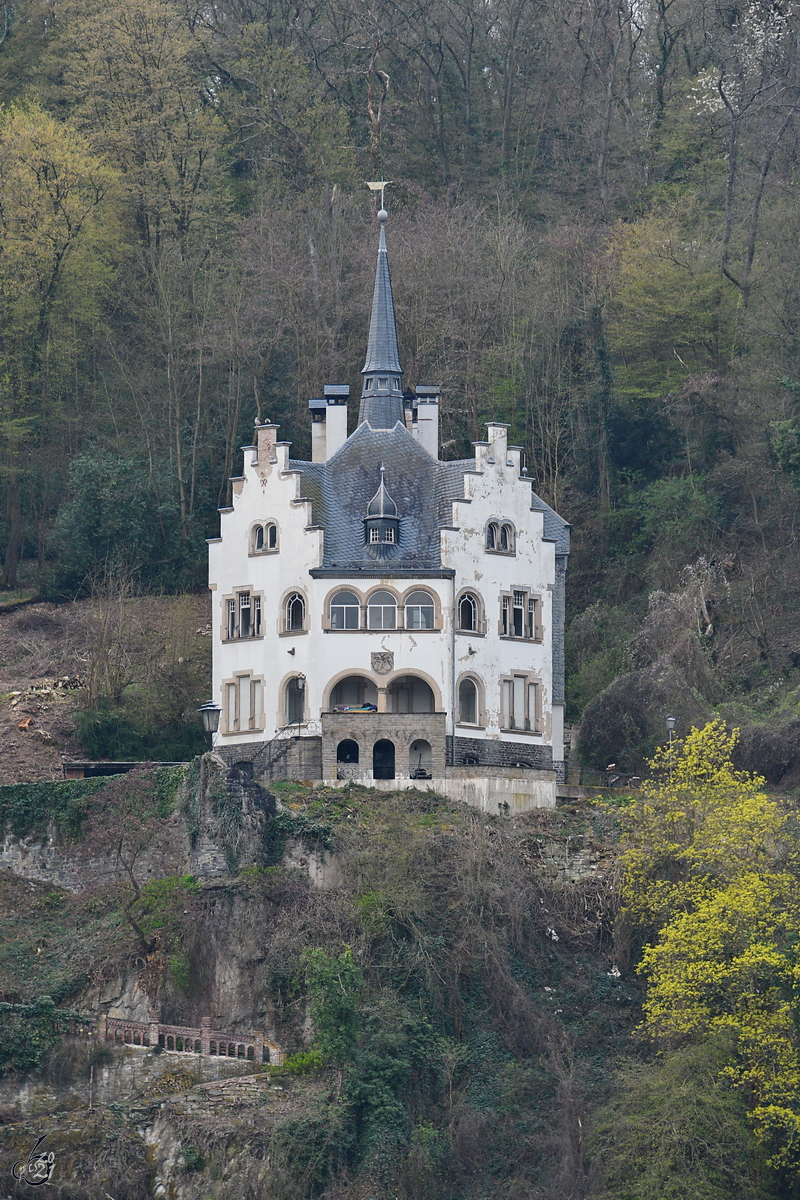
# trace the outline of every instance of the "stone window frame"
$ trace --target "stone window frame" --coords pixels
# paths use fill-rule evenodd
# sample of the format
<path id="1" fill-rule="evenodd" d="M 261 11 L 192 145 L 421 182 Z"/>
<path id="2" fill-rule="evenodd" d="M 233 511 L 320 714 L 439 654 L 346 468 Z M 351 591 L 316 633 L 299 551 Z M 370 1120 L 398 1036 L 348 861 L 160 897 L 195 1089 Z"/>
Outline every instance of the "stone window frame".
<path id="1" fill-rule="evenodd" d="M 456 599 L 455 614 L 456 632 L 474 637 L 486 637 L 486 619 L 483 598 L 474 587 L 465 587 L 458 593 Z M 475 603 L 476 615 L 476 628 L 468 629 L 461 624 L 461 603 L 467 596 L 471 597 Z"/>
<path id="2" fill-rule="evenodd" d="M 308 596 L 303 588 L 295 586 L 284 592 L 280 602 L 278 620 L 280 637 L 293 637 L 309 633 L 309 619 L 310 613 Z M 303 604 L 303 623 L 301 628 L 288 629 L 288 604 L 295 598 L 299 598 Z"/>
<path id="3" fill-rule="evenodd" d="M 344 581 L 328 592 L 324 601 L 322 615 L 322 630 L 338 635 L 358 632 L 375 633 L 384 633 L 407 632 L 414 635 L 441 632 L 443 627 L 442 602 L 438 592 L 425 583 L 415 582 L 401 591 L 382 582 L 369 589 L 366 593 Z M 360 615 L 358 628 L 342 629 L 333 629 L 331 622 L 331 604 L 336 595 L 343 591 L 350 592 L 359 599 Z M 430 597 L 434 610 L 433 625 L 432 629 L 407 629 L 405 622 L 405 609 L 407 598 L 415 592 L 424 592 Z M 371 597 L 379 592 L 389 593 L 394 599 L 396 607 L 396 623 L 392 629 L 369 628 L 368 615 Z"/>
<path id="4" fill-rule="evenodd" d="M 442 624 L 441 600 L 437 592 L 428 586 L 417 584 L 408 587 L 401 593 L 399 611 L 402 621 L 402 625 L 398 625 L 398 629 L 412 634 L 441 632 Z M 405 611 L 407 602 L 410 596 L 417 592 L 423 592 L 430 597 L 434 611 L 433 616 L 433 625 L 429 628 L 418 629 L 414 628 L 407 628 L 405 620 Z"/>
<path id="5" fill-rule="evenodd" d="M 340 584 L 328 593 L 323 604 L 322 626 L 325 631 L 341 634 L 355 633 L 363 630 L 365 618 L 365 605 L 363 595 L 359 589 L 349 586 L 344 586 Z M 344 592 L 348 592 L 355 596 L 358 602 L 358 625 L 353 628 L 334 628 L 331 619 L 331 607 L 336 596 Z"/>
<path id="6" fill-rule="evenodd" d="M 274 520 L 256 522 L 250 527 L 248 556 L 252 557 L 278 553 L 280 540 L 278 523 Z M 262 533 L 262 546 L 257 546 L 258 531 Z M 274 544 L 270 546 L 270 531 L 274 532 Z"/>
<path id="7" fill-rule="evenodd" d="M 399 618 L 403 610 L 400 598 L 395 590 L 381 583 L 367 592 L 363 608 L 363 627 L 367 632 L 378 633 L 396 632 L 400 630 Z M 379 628 L 370 626 L 369 619 L 370 599 L 379 593 L 385 593 L 394 597 L 396 617 L 394 626 L 388 629 L 383 626 Z"/>
<path id="8" fill-rule="evenodd" d="M 222 618 L 221 639 L 223 643 L 231 644 L 232 642 L 262 640 L 264 636 L 264 592 L 248 586 L 240 586 L 222 597 Z M 241 616 L 243 607 L 249 608 L 251 631 L 243 635 L 239 631 L 241 627 Z M 244 607 L 242 601 L 242 597 L 248 597 L 249 603 Z"/>
<path id="9" fill-rule="evenodd" d="M 517 531 L 513 522 L 504 518 L 492 518 L 485 524 L 484 537 L 484 548 L 486 553 L 501 555 L 507 557 L 516 556 Z M 504 538 L 506 542 L 506 547 L 502 549 L 500 543 Z"/>
<path id="10" fill-rule="evenodd" d="M 237 671 L 231 676 L 222 680 L 222 694 L 223 700 L 220 724 L 220 730 L 223 736 L 228 736 L 241 733 L 252 733 L 263 732 L 266 726 L 264 708 L 265 686 L 264 676 L 248 671 Z M 248 723 L 245 729 L 240 728 L 242 704 L 242 683 L 244 679 L 248 681 L 249 690 L 248 703 Z M 231 720 L 231 695 L 229 689 L 233 689 L 233 720 Z"/>
<path id="11" fill-rule="evenodd" d="M 535 672 L 515 671 L 513 670 L 500 678 L 500 725 L 502 732 L 542 737 L 543 731 L 542 692 L 541 680 Z M 517 680 L 521 681 L 523 705 L 522 724 L 507 724 L 505 719 L 507 715 L 505 698 L 507 685 L 511 685 L 511 701 L 513 709 L 515 689 L 514 685 Z M 532 717 L 530 712 L 531 690 L 534 698 Z"/>
<path id="12" fill-rule="evenodd" d="M 500 611 L 498 621 L 498 633 L 501 640 L 524 641 L 540 645 L 543 641 L 543 615 L 542 596 L 528 586 L 520 585 L 513 585 L 500 593 Z M 518 594 L 523 594 L 523 631 L 521 635 L 513 632 L 514 621 L 513 612 L 517 606 L 514 602 Z M 509 616 L 508 626 L 504 630 L 504 614 L 507 605 Z M 531 610 L 533 614 L 532 632 L 528 633 Z"/>
<path id="13" fill-rule="evenodd" d="M 458 676 L 456 687 L 456 725 L 466 728 L 474 729 L 478 728 L 483 729 L 486 723 L 485 688 L 483 681 L 477 674 L 471 671 L 467 671 Z M 476 715 L 477 719 L 474 723 L 461 720 L 460 691 L 462 684 L 467 681 L 472 682 L 476 689 Z"/>

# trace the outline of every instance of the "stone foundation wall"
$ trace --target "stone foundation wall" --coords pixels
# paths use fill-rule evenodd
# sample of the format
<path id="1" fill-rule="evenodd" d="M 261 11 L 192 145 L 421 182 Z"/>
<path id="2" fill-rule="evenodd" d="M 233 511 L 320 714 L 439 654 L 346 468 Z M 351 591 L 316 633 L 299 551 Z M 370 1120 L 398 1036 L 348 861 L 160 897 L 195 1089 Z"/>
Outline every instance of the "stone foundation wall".
<path id="1" fill-rule="evenodd" d="M 447 737 L 449 762 L 457 767 L 465 765 L 479 765 L 485 767 L 514 767 L 518 763 L 524 763 L 529 769 L 551 771 L 554 767 L 551 746 L 524 742 L 459 737 Z"/>
<path id="2" fill-rule="evenodd" d="M 256 743 L 217 746 L 214 751 L 231 767 L 251 770 L 251 777 L 266 783 L 275 780 L 317 781 L 323 778 L 322 738 L 318 736 L 286 737 L 278 742 Z"/>
<path id="3" fill-rule="evenodd" d="M 445 766 L 446 744 L 444 713 L 330 713 L 322 715 L 322 778 L 335 781 L 339 774 L 337 759 L 337 747 L 342 740 L 354 740 L 359 747 L 359 761 L 347 775 L 364 783 L 372 780 L 373 748 L 378 740 L 387 739 L 395 745 L 395 779 L 407 779 L 410 772 L 409 767 L 410 745 L 421 738 L 431 745 L 431 775 L 438 776 L 444 773 Z"/>

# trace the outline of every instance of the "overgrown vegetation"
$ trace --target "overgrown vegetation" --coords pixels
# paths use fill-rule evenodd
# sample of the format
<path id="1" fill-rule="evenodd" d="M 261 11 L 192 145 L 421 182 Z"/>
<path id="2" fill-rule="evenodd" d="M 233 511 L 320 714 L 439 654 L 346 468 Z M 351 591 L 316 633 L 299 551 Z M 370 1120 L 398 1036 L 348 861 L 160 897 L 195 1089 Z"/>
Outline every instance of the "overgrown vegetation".
<path id="1" fill-rule="evenodd" d="M 0 825 L 8 822 L 15 837 L 46 833 L 47 824 L 53 821 L 60 837 L 74 840 L 81 834 L 86 814 L 109 802 L 124 776 L 112 776 L 57 782 L 47 781 L 0 786 Z M 146 810 L 165 816 L 172 811 L 184 778 L 184 767 L 159 767 L 135 774 L 136 786 Z"/>
<path id="2" fill-rule="evenodd" d="M 61 837 L 74 838 L 80 833 L 90 798 L 109 783 L 109 778 L 102 778 L 17 784 L 0 787 L 0 824 L 9 823 L 12 834 L 18 838 L 45 832 L 48 823 L 53 821 Z"/>
<path id="3" fill-rule="evenodd" d="M 16 879 L 3 883 L 3 986 L 17 1025 L 7 1048 L 7 1069 L 42 1069 L 58 1057 L 54 1022 L 64 1018 L 41 994 L 74 1004 L 82 989 L 130 970 L 171 1021 L 195 1026 L 226 976 L 252 1007 L 252 1027 L 267 1027 L 289 1054 L 283 1067 L 267 1070 L 255 1120 L 184 1105 L 162 1118 L 175 1133 L 181 1177 L 197 1179 L 198 1196 L 215 1197 L 233 1169 L 239 1190 L 265 1188 L 287 1200 L 362 1196 L 460 1200 L 476 1195 L 658 1199 L 695 1194 L 706 1200 L 785 1200 L 800 1193 L 796 1130 L 800 1108 L 800 1051 L 793 1019 L 800 923 L 797 911 L 797 835 L 793 817 L 757 778 L 733 766 L 736 737 L 718 721 L 658 750 L 649 780 L 623 804 L 586 804 L 509 819 L 492 818 L 430 794 L 283 785 L 281 815 L 265 815 L 266 847 L 272 856 L 287 837 L 334 857 L 340 886 L 317 891 L 304 871 L 253 864 L 228 881 L 205 882 L 175 872 L 141 873 L 156 848 L 178 864 L 187 842 L 169 842 L 176 812 L 193 812 L 176 790 L 180 773 L 163 771 L 162 789 L 137 787 L 135 775 L 113 780 L 92 797 L 75 853 L 114 847 L 123 875 L 76 896 Z M 134 1097 L 108 1111 L 123 1137 L 137 1139 L 149 1119 Z M 64 1195 L 83 1197 L 77 1182 Z"/>

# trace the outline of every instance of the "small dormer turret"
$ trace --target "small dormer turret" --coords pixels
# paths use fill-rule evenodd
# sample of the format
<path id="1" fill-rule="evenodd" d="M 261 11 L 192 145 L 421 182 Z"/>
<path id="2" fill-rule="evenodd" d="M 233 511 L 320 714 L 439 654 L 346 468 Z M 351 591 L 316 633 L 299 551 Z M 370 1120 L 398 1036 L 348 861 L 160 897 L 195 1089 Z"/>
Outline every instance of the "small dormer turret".
<path id="1" fill-rule="evenodd" d="M 377 492 L 367 506 L 367 514 L 364 520 L 364 536 L 365 544 L 370 555 L 378 560 L 384 560 L 394 555 L 399 547 L 400 523 L 397 505 L 388 493 L 385 484 L 385 468 L 382 463 L 380 484 Z"/>

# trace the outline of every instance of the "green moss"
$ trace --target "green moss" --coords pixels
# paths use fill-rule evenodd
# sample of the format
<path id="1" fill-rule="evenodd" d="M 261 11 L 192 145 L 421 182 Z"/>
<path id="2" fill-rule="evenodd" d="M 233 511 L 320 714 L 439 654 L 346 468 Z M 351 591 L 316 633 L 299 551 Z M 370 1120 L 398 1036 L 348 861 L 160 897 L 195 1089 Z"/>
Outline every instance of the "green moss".
<path id="1" fill-rule="evenodd" d="M 54 821 L 61 836 L 74 839 L 80 835 L 82 821 L 87 809 L 87 800 L 109 783 L 109 777 L 57 782 L 41 782 L 13 784 L 0 787 L 0 824 L 9 823 L 13 834 L 18 837 L 29 836 L 34 833 L 44 832 L 49 822 Z"/>

